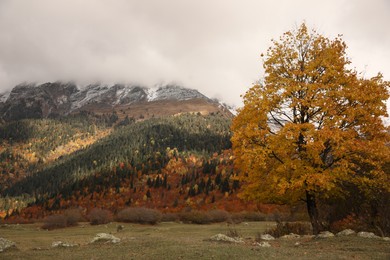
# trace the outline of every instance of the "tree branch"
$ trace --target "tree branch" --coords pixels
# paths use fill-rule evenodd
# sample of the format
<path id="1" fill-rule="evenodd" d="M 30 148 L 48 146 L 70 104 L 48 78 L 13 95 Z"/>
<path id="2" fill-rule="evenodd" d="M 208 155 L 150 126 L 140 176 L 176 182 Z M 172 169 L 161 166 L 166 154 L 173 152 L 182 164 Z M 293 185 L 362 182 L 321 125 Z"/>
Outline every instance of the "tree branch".
<path id="1" fill-rule="evenodd" d="M 272 152 L 271 152 L 275 159 L 279 161 L 280 163 L 284 164 L 284 161 L 279 158 L 275 153 L 273 150 Z"/>

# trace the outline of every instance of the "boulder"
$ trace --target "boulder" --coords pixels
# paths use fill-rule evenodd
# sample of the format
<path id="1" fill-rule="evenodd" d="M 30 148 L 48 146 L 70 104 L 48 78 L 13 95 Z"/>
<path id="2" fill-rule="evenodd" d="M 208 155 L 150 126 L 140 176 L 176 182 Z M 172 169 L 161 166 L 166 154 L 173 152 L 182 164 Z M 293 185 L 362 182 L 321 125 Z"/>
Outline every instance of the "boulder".
<path id="1" fill-rule="evenodd" d="M 358 232 L 357 236 L 364 238 L 380 238 L 380 237 L 371 232 L 367 232 L 361 231 L 363 232 Z"/>
<path id="2" fill-rule="evenodd" d="M 118 243 L 122 240 L 110 234 L 104 233 L 98 233 L 91 241 L 90 243 L 102 242 L 107 243 L 114 243 L 112 244 Z"/>
<path id="3" fill-rule="evenodd" d="M 69 243 L 60 241 L 56 241 L 52 243 L 52 246 L 53 248 L 58 247 L 65 247 L 63 248 L 75 247 L 79 245 L 77 244 Z"/>
<path id="4" fill-rule="evenodd" d="M 346 229 L 342 231 L 341 231 L 336 234 L 336 236 L 345 236 L 356 235 L 356 232 L 354 230 L 350 229 Z"/>
<path id="5" fill-rule="evenodd" d="M 300 238 L 300 235 L 292 233 L 289 233 L 291 234 L 281 236 L 280 238 L 283 239 L 296 239 Z"/>
<path id="6" fill-rule="evenodd" d="M 275 239 L 272 235 L 268 234 L 262 234 L 260 237 L 261 240 L 267 240 L 267 241 L 271 240 L 275 240 Z"/>
<path id="7" fill-rule="evenodd" d="M 219 234 L 212 236 L 210 239 L 210 241 L 224 242 L 233 243 L 243 243 L 243 240 L 240 238 L 233 238 L 223 234 Z"/>
<path id="8" fill-rule="evenodd" d="M 2 252 L 8 249 L 16 247 L 16 244 L 13 242 L 4 238 L 0 238 L 0 252 Z"/>
<path id="9" fill-rule="evenodd" d="M 326 231 L 322 231 L 324 232 L 319 232 L 321 233 L 317 235 L 316 238 L 329 238 L 334 237 L 334 234 L 332 232 Z"/>
<path id="10" fill-rule="evenodd" d="M 270 242 L 266 242 L 265 241 L 261 242 L 256 242 L 256 244 L 254 245 L 261 247 L 270 247 L 272 246 L 268 243 Z"/>

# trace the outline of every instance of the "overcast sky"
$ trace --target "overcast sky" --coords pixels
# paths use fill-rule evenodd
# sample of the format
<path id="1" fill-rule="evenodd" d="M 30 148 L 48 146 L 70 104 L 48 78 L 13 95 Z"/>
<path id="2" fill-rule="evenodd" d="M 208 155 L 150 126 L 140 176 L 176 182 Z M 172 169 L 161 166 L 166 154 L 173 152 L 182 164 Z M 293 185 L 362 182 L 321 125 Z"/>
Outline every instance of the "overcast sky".
<path id="1" fill-rule="evenodd" d="M 106 83 L 139 83 L 149 86 L 163 82 L 176 82 L 190 88 L 195 88 L 210 97 L 216 97 L 230 104 L 241 105 L 241 95 L 258 79 L 263 76 L 260 56 L 270 45 L 271 38 L 277 38 L 284 32 L 294 28 L 303 21 L 326 36 L 332 38 L 343 33 L 354 67 L 368 77 L 382 71 L 386 80 L 390 80 L 390 0 L 293 0 L 278 1 L 244 0 L 83 0 L 0 0 L 0 93 L 22 82 L 76 81 L 81 85 L 98 81 Z"/>

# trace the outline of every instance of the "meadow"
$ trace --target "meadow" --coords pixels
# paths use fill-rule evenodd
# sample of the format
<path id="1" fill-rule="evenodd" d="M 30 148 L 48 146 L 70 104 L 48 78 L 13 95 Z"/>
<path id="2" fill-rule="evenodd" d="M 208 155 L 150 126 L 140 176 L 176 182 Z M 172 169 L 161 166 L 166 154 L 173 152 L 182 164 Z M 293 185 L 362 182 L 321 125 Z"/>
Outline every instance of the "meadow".
<path id="1" fill-rule="evenodd" d="M 354 236 L 319 239 L 308 237 L 303 237 L 296 239 L 278 239 L 269 241 L 270 247 L 261 247 L 257 245 L 255 239 L 261 233 L 274 226 L 275 222 L 244 222 L 236 225 L 223 223 L 205 225 L 185 224 L 173 222 L 165 222 L 154 225 L 146 225 L 113 222 L 105 225 L 97 225 L 93 226 L 88 223 L 81 223 L 77 226 L 48 231 L 41 229 L 41 224 L 1 225 L 0 230 L 0 237 L 16 242 L 16 247 L 0 253 L 0 259 L 111 259 L 248 259 L 390 259 L 390 241 L 385 241 L 381 239 L 371 239 Z M 223 234 L 236 233 L 243 239 L 243 243 L 231 243 L 210 241 L 210 237 L 219 233 Z M 111 234 L 121 239 L 118 244 L 106 243 L 89 243 L 95 235 L 102 232 Z M 52 247 L 52 242 L 60 241 L 79 245 L 71 248 Z M 117 229 L 122 224 L 121 230 Z"/>

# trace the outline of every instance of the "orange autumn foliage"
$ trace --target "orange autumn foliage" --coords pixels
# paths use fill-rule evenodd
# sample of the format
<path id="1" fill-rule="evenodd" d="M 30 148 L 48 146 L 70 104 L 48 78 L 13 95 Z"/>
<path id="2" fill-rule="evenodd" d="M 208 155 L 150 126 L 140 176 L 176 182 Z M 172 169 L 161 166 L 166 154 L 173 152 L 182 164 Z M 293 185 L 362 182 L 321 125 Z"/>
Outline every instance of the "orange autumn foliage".
<path id="1" fill-rule="evenodd" d="M 320 198 L 329 198 L 345 195 L 340 184 L 347 182 L 353 184 L 369 196 L 373 196 L 380 190 L 390 190 L 390 174 L 383 169 L 383 162 L 389 162 L 390 158 L 389 137 L 388 130 L 384 127 L 381 117 L 386 115 L 386 101 L 389 97 L 388 92 L 389 84 L 380 74 L 370 79 L 361 78 L 358 73 L 349 67 L 350 61 L 346 54 L 346 44 L 339 36 L 331 40 L 310 29 L 303 23 L 298 29 L 284 33 L 267 51 L 264 62 L 265 76 L 262 82 L 253 86 L 244 96 L 244 105 L 233 122 L 232 129 L 234 133 L 232 140 L 236 166 L 242 171 L 243 189 L 241 197 L 250 200 L 272 203 L 293 203 L 300 200 L 306 201 L 315 233 L 320 229 L 316 202 Z"/>

